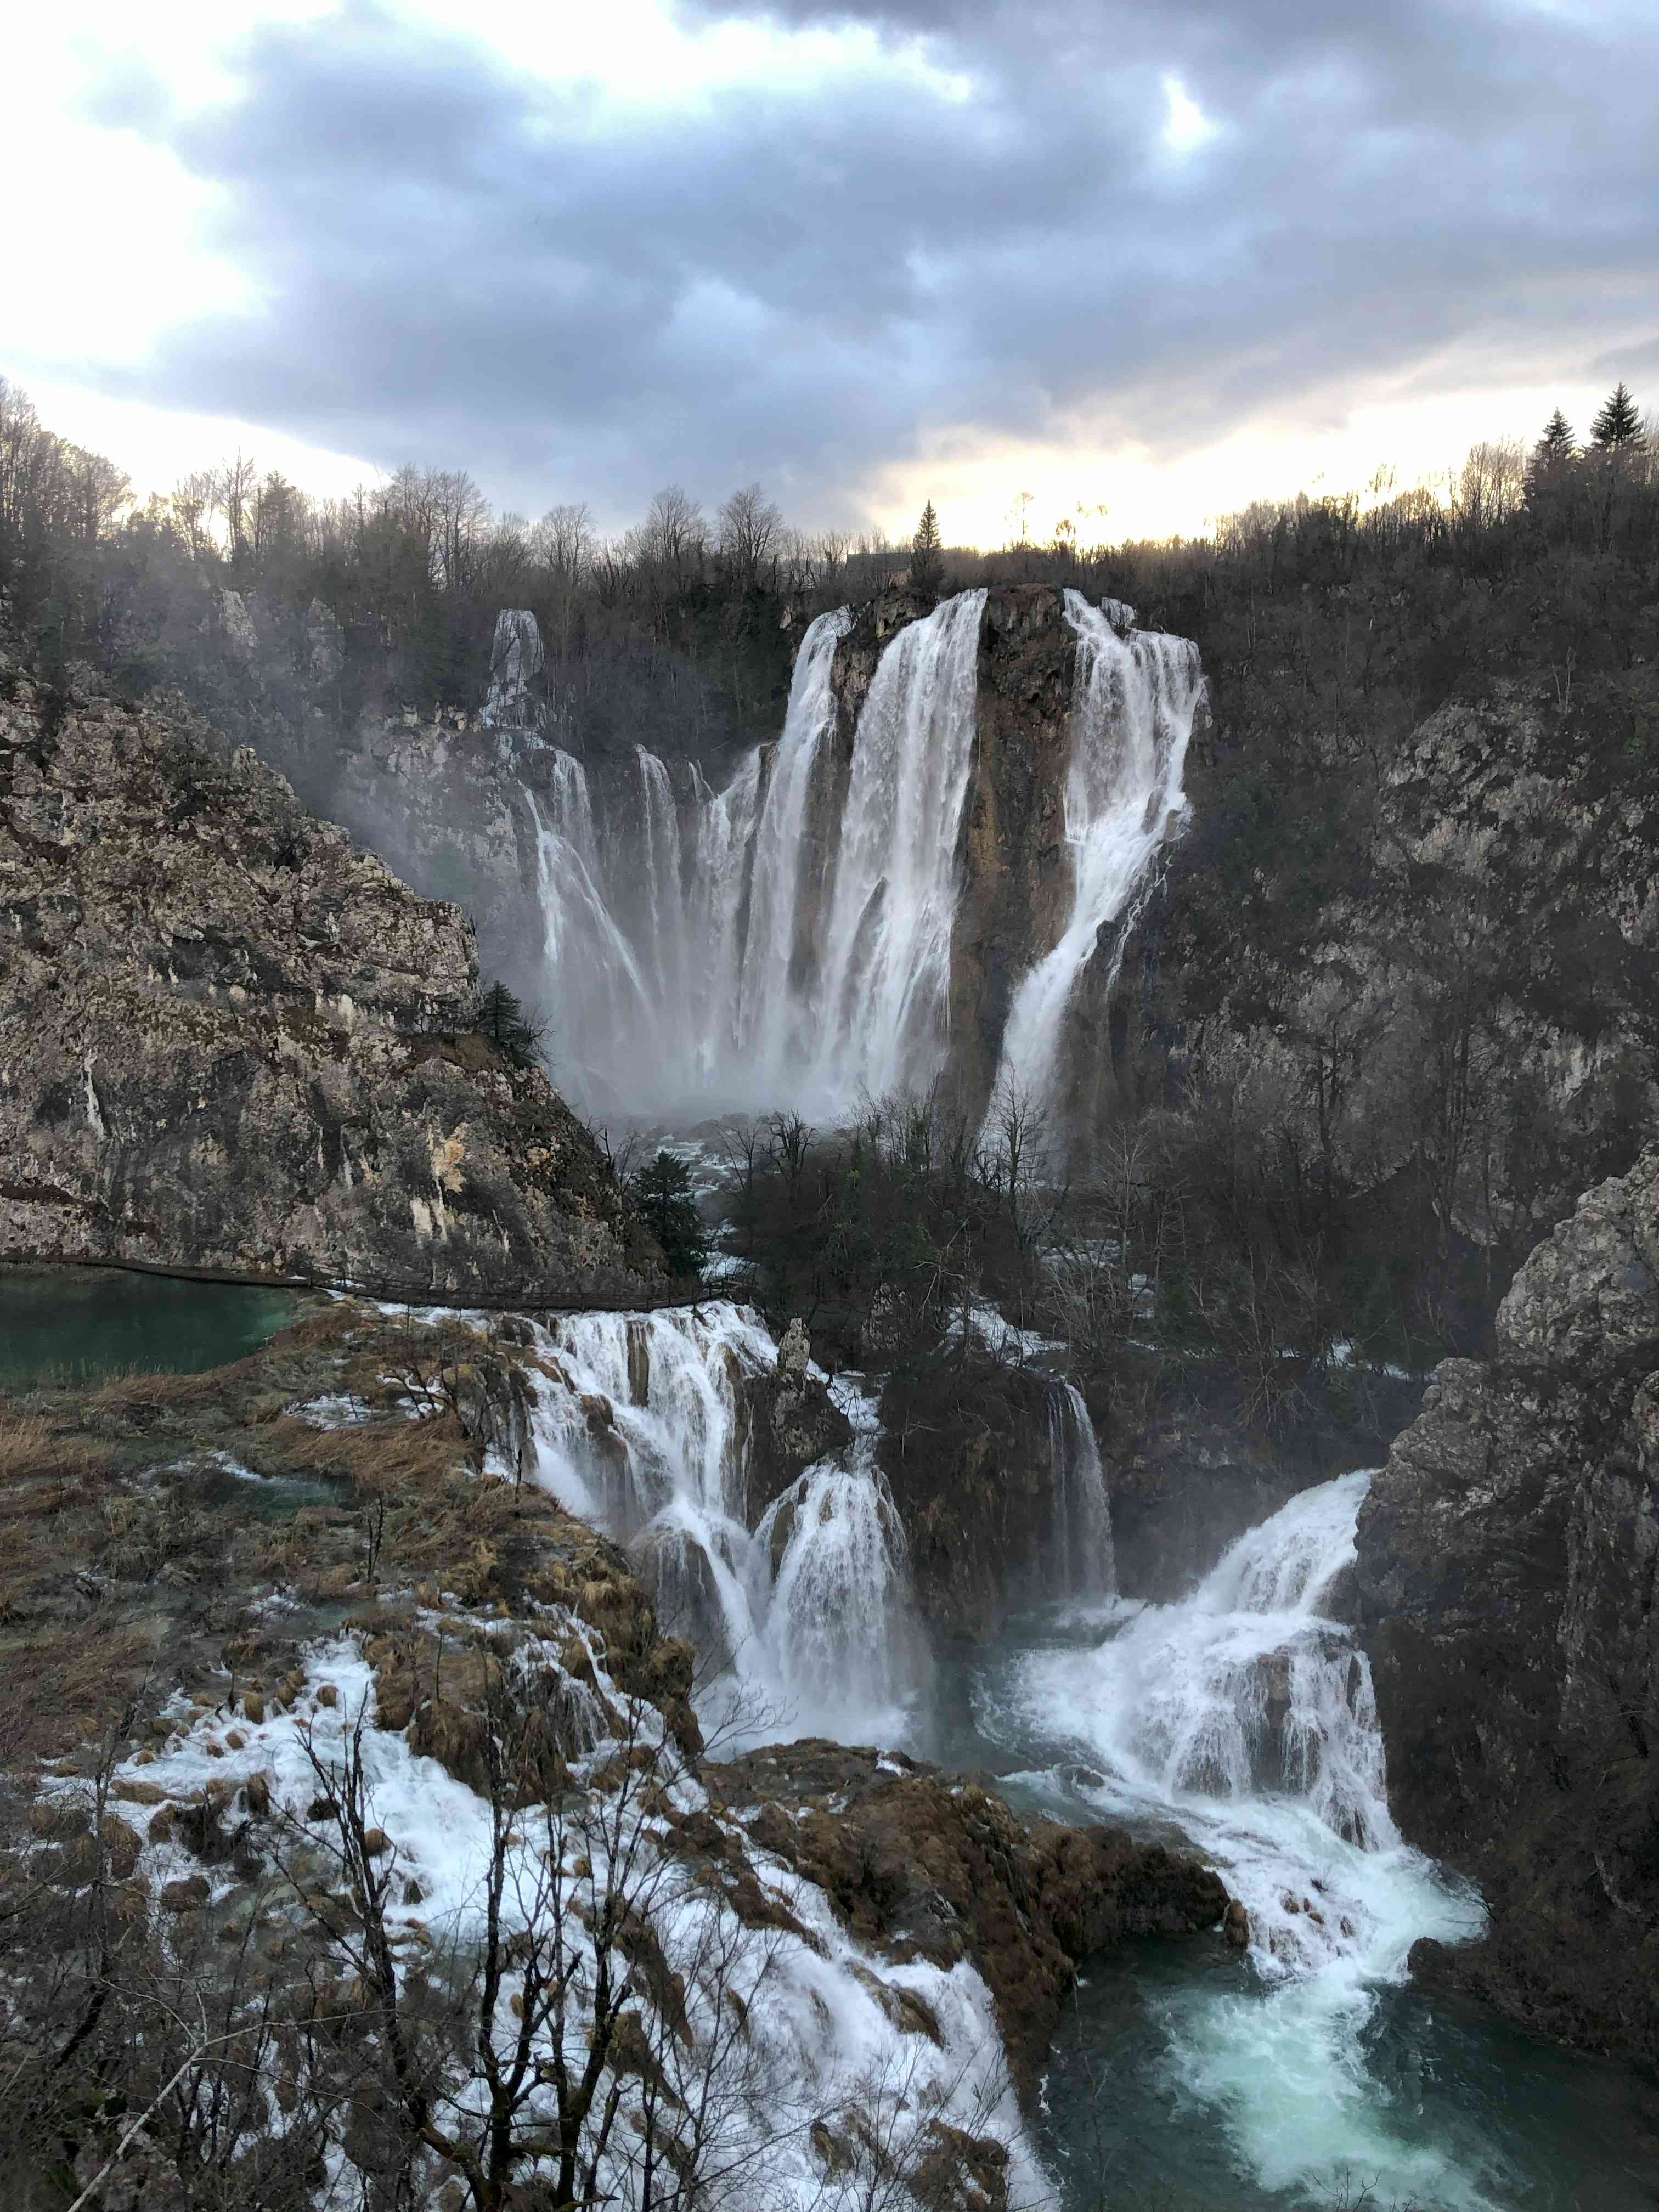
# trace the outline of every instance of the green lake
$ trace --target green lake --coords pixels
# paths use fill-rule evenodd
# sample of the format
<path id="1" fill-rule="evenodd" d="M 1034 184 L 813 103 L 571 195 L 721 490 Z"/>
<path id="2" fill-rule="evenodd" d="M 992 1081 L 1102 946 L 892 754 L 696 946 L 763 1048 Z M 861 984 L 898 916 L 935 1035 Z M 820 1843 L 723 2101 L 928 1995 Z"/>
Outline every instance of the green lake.
<path id="1" fill-rule="evenodd" d="M 105 1267 L 0 1267 L 0 1389 L 15 1389 L 38 1382 L 82 1380 L 131 1371 L 196 1372 L 244 1357 L 296 1317 L 306 1294 L 279 1289 L 201 1282 Z"/>

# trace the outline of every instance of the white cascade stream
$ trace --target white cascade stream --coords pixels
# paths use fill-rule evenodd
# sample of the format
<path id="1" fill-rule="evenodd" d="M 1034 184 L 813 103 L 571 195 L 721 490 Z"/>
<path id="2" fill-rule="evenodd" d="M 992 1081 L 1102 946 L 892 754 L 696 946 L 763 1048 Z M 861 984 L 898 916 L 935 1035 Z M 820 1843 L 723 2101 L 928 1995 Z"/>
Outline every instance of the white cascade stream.
<path id="1" fill-rule="evenodd" d="M 1121 629 L 1133 611 L 1109 601 L 1104 612 L 1069 588 L 1065 594 L 1066 618 L 1079 637 L 1072 709 L 1072 749 L 1065 793 L 1065 832 L 1073 878 L 1069 918 L 1056 945 L 1027 974 L 1016 994 L 1004 1034 L 998 1083 L 1016 1085 L 1044 1105 L 1054 1097 L 1064 1020 L 1071 994 L 1104 928 L 1127 921 L 1152 879 L 1150 863 L 1186 806 L 1182 782 L 1186 751 L 1205 685 L 1196 647 L 1182 638 Z"/>
<path id="2" fill-rule="evenodd" d="M 896 1741 L 908 1726 L 905 1705 L 925 1673 L 925 1656 L 911 1602 L 902 1534 L 875 1461 L 875 1405 L 843 1380 L 836 1395 L 856 1431 L 848 1452 L 809 1468 L 750 1533 L 743 1518 L 749 1462 L 745 1389 L 775 1366 L 775 1346 L 752 1310 L 714 1300 L 694 1308 L 558 1316 L 538 1328 L 538 1348 L 550 1372 L 533 1414 L 538 1477 L 568 1508 L 627 1546 L 653 1590 L 663 1629 L 690 1638 L 699 1655 L 698 1711 L 730 1741 L 817 1733 L 855 1741 Z"/>
<path id="3" fill-rule="evenodd" d="M 1240 2166 L 1266 2191 L 1328 2190 L 1345 2171 L 1376 2183 L 1382 2197 L 1473 2208 L 1498 2204 L 1445 2146 L 1419 2136 L 1367 2074 L 1363 2037 L 1381 1985 L 1402 1978 L 1410 1946 L 1421 1936 L 1464 1941 L 1483 1924 L 1480 1905 L 1401 1843 L 1388 1808 L 1384 1757 L 1367 1662 L 1349 1630 L 1320 1611 L 1354 1553 L 1355 1519 L 1370 1477 L 1358 1473 L 1309 1489 L 1239 1540 L 1190 1595 L 1176 1604 L 1122 1607 L 1103 1639 L 1090 1648 L 1024 1649 L 981 1692 L 978 1723 L 993 1741 L 1055 1758 L 1054 1768 L 1026 1777 L 1036 1789 L 1082 1796 L 1092 1815 L 1177 1830 L 1213 1863 L 1249 1915 L 1255 1988 L 1192 1987 L 1164 2005 L 1170 2088 L 1181 2105 L 1204 2107 L 1227 2133 Z"/>
<path id="4" fill-rule="evenodd" d="M 850 1109 L 860 1096 L 925 1086 L 944 1064 L 951 940 L 959 885 L 957 848 L 975 741 L 975 678 L 984 591 L 962 592 L 900 632 L 884 653 L 859 718 L 817 998 L 817 1047 L 795 1085 L 800 1104 L 826 1116 Z"/>
<path id="5" fill-rule="evenodd" d="M 798 944 L 810 805 L 823 741 L 833 727 L 834 712 L 830 685 L 836 647 L 852 623 L 850 610 L 842 608 L 817 617 L 808 629 L 797 657 L 787 711 L 752 836 L 753 863 L 746 934 L 739 947 L 734 927 L 720 946 L 737 985 L 737 1041 L 761 1097 L 785 1096 L 793 1070 L 811 1050 L 808 1004 L 798 964 Z M 754 807 L 740 775 L 734 790 L 744 791 L 726 819 L 732 822 Z"/>
<path id="6" fill-rule="evenodd" d="M 1099 1602 L 1116 1594 L 1115 1559 L 1109 1507 L 1096 1432 L 1081 1395 L 1072 1383 L 1057 1380 L 1050 1395 L 1048 1414 L 1054 1497 L 1054 1516 L 1048 1587 L 1042 1595 L 1052 1599 Z"/>

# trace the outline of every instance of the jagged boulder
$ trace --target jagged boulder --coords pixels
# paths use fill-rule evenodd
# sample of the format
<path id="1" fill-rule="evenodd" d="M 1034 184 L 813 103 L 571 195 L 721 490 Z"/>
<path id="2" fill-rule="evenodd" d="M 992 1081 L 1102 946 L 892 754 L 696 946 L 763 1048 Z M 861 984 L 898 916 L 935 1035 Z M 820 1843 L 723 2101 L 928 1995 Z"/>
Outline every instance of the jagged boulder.
<path id="1" fill-rule="evenodd" d="M 1650 1150 L 1632 1171 L 1591 1190 L 1521 1268 L 1498 1314 L 1496 1359 L 1445 1363 L 1360 1512 L 1356 1576 L 1389 1758 L 1391 1802 L 1406 1835 L 1479 1877 L 1492 1914 L 1489 1940 L 1470 1952 L 1425 1956 L 1419 1965 L 1463 1981 L 1546 2031 L 1595 2047 L 1659 2056 L 1659 1151 Z"/>
<path id="2" fill-rule="evenodd" d="M 477 963 L 471 928 L 457 907 L 419 899 L 338 829 L 306 814 L 286 782 L 244 749 L 229 754 L 185 714 L 38 690 L 13 667 L 0 670 L 0 1259 L 119 1262 L 255 1279 L 353 1282 L 453 1303 L 634 1303 L 648 1294 L 649 1245 L 632 1246 L 622 1199 L 595 1142 L 537 1070 L 516 1067 L 470 1028 Z"/>

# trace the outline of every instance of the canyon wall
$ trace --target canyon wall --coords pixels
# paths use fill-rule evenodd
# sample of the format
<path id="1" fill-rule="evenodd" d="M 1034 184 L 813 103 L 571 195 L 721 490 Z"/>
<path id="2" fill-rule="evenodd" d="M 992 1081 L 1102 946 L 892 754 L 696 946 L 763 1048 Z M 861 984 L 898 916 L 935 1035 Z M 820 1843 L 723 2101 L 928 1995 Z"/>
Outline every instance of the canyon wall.
<path id="1" fill-rule="evenodd" d="M 1425 1972 L 1456 1979 L 1534 2027 L 1584 2045 L 1659 2057 L 1659 1152 L 1648 1151 L 1632 1171 L 1591 1190 L 1522 1267 L 1499 1310 L 1493 1360 L 1445 1362 L 1360 1510 L 1358 1545 L 1358 1599 L 1389 1755 L 1390 1800 L 1405 1836 L 1479 1879 L 1492 1915 L 1485 1943 L 1413 1960 Z"/>
<path id="2" fill-rule="evenodd" d="M 283 781 L 245 749 L 231 752 L 186 714 L 38 690 L 9 665 L 0 680 L 0 1257 L 112 1262 L 267 1279 L 366 1283 L 395 1293 L 461 1303 L 592 1303 L 648 1296 L 652 1249 L 634 1243 L 613 1179 L 592 1139 L 538 1072 L 513 1065 L 475 1031 L 475 942 L 458 908 L 418 898 L 338 829 L 308 816 Z"/>

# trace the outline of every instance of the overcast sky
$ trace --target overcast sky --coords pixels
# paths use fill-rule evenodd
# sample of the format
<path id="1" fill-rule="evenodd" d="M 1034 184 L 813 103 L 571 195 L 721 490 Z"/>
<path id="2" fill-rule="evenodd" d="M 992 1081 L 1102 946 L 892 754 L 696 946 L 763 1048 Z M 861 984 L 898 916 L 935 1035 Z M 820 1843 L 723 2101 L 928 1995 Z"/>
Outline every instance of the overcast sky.
<path id="1" fill-rule="evenodd" d="M 1616 374 L 1659 402 L 1659 6 L 1652 0 L 1157 0 L 1144 5 L 987 0 L 582 1 L 407 0 L 380 5 L 238 0 L 70 1 L 9 22 L 0 369 L 31 390 L 52 425 L 114 454 L 147 489 L 241 441 L 317 489 L 335 490 L 407 458 L 468 467 L 503 507 L 586 498 L 607 526 L 629 520 L 669 480 L 709 502 L 758 477 L 798 521 L 902 526 L 931 492 L 951 539 L 996 543 L 1018 492 L 1030 489 L 1039 530 L 1077 503 L 1108 506 L 1108 532 L 1193 528 L 1254 495 L 1361 483 L 1384 460 L 1409 477 L 1453 461 L 1475 436 L 1534 430 L 1558 398 L 1582 421 Z"/>

